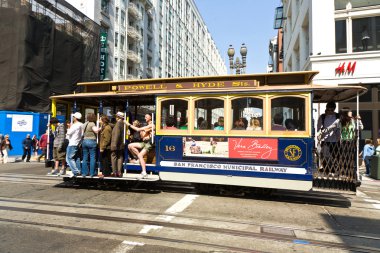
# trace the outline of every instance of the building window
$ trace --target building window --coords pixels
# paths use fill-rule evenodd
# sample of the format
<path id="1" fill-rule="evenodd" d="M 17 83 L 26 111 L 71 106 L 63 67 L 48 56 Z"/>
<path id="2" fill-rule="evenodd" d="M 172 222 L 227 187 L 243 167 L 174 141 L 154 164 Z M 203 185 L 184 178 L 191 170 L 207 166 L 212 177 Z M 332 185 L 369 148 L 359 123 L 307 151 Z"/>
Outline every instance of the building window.
<path id="1" fill-rule="evenodd" d="M 124 27 L 125 27 L 125 11 L 122 10 L 121 13 L 121 26 Z"/>
<path id="2" fill-rule="evenodd" d="M 335 31 L 336 53 L 347 53 L 347 46 L 346 27 L 346 20 L 339 20 L 335 21 Z"/>
<path id="3" fill-rule="evenodd" d="M 101 10 L 107 14 L 109 13 L 109 0 L 101 0 Z"/>
<path id="4" fill-rule="evenodd" d="M 152 30 L 152 22 L 153 22 L 152 18 L 148 18 L 148 28 L 151 32 Z"/>
<path id="5" fill-rule="evenodd" d="M 123 76 L 124 76 L 125 72 L 125 64 L 123 60 L 120 60 L 120 75 Z"/>
<path id="6" fill-rule="evenodd" d="M 366 7 L 369 6 L 380 5 L 380 1 L 378 0 L 364 0 L 366 1 L 360 0 L 351 0 L 350 3 L 351 1 L 352 8 Z"/>
<path id="7" fill-rule="evenodd" d="M 150 37 L 148 37 L 147 48 L 150 50 L 152 50 L 152 38 Z"/>
<path id="8" fill-rule="evenodd" d="M 118 67 L 118 58 L 114 58 L 114 72 L 117 73 Z"/>
<path id="9" fill-rule="evenodd" d="M 115 47 L 118 47 L 118 34 L 119 33 L 115 32 Z"/>
<path id="10" fill-rule="evenodd" d="M 349 0 L 335 0 L 334 5 L 335 3 L 335 10 L 341 10 L 346 9 L 346 8 L 348 1 Z"/>
<path id="11" fill-rule="evenodd" d="M 119 9 L 120 8 L 116 7 L 116 12 L 115 10 L 116 14 L 115 12 L 115 18 L 117 24 L 119 21 Z"/>
<path id="12" fill-rule="evenodd" d="M 352 38 L 353 52 L 368 51 L 380 50 L 380 16 L 374 17 L 355 19 L 352 20 Z"/>
<path id="13" fill-rule="evenodd" d="M 124 35 L 121 35 L 120 38 L 120 48 L 123 52 L 124 51 L 125 43 L 125 39 Z"/>

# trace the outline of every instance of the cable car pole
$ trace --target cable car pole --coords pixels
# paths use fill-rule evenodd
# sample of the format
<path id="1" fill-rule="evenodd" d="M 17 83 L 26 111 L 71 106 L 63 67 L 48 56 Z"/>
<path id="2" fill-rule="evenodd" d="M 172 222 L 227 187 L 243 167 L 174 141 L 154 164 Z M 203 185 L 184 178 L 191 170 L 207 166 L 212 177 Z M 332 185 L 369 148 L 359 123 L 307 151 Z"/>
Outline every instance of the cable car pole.
<path id="1" fill-rule="evenodd" d="M 124 160 L 123 164 L 127 164 L 124 162 L 127 161 L 128 161 L 128 147 L 125 147 L 126 141 L 128 139 L 128 135 L 126 129 L 127 129 L 126 124 L 122 124 L 124 125 L 124 136 L 123 134 L 124 142 Z M 125 103 L 125 107 L 124 118 L 128 123 L 129 121 L 129 117 L 127 117 L 129 109 L 129 103 L 128 98 Z M 124 165 L 123 168 L 124 169 L 123 176 L 127 177 L 127 169 L 126 165 Z"/>

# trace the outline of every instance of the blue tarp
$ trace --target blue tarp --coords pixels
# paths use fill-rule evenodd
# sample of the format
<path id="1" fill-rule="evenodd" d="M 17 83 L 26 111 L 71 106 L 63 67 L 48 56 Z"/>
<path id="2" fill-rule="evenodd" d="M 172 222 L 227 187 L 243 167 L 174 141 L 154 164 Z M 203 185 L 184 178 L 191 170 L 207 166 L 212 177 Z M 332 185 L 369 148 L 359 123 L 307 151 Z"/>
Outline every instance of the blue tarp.
<path id="1" fill-rule="evenodd" d="M 9 155 L 23 155 L 22 142 L 25 139 L 27 134 L 30 134 L 31 136 L 36 135 L 39 139 L 42 134 L 46 131 L 48 122 L 48 114 L 44 113 L 23 112 L 13 111 L 0 111 L 0 133 L 4 135 L 7 134 L 9 135 L 13 148 Z M 64 122 L 65 118 L 64 116 L 58 116 L 57 118 L 62 122 Z"/>

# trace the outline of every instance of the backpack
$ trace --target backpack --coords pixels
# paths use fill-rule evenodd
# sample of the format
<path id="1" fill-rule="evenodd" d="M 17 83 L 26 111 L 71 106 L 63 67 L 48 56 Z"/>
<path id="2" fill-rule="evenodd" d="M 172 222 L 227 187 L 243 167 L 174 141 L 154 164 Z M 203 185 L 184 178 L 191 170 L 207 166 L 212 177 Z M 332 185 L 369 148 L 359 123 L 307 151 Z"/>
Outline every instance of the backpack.
<path id="1" fill-rule="evenodd" d="M 321 115 L 322 123 L 321 127 L 322 129 L 325 128 L 325 122 L 326 114 L 325 113 Z M 336 120 L 337 119 L 339 118 L 339 113 L 335 113 Z"/>

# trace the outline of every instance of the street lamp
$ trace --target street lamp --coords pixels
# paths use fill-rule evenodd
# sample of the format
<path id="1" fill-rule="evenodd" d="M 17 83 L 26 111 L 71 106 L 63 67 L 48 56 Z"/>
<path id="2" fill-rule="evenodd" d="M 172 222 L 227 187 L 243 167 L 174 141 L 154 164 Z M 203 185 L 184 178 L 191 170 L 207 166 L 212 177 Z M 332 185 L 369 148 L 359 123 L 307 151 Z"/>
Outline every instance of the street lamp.
<path id="1" fill-rule="evenodd" d="M 237 56 L 234 64 L 234 61 L 235 49 L 234 49 L 231 44 L 228 49 L 227 53 L 229 57 L 230 70 L 231 74 L 233 74 L 233 70 L 236 69 L 236 74 L 243 74 L 245 73 L 246 61 L 247 52 L 247 48 L 244 43 L 243 43 L 240 49 L 240 53 L 242 58 L 242 62 L 240 62 L 240 58 L 238 57 Z"/>

